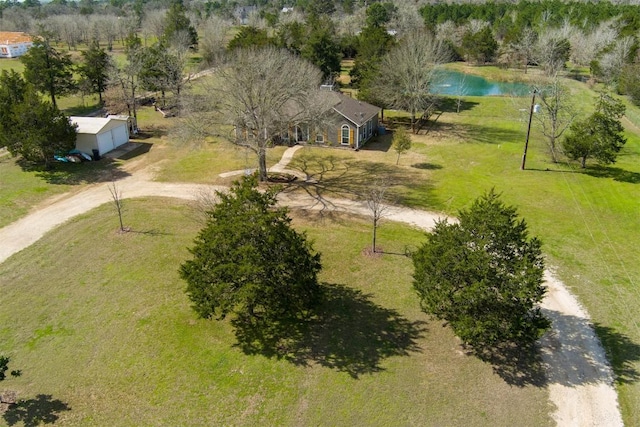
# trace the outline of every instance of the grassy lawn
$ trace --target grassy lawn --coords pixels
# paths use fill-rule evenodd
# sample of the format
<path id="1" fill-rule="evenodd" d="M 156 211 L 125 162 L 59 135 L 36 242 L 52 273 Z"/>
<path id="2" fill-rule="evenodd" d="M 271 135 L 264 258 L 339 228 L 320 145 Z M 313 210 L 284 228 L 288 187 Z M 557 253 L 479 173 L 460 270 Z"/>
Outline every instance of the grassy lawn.
<path id="1" fill-rule="evenodd" d="M 391 135 L 383 136 L 357 153 L 308 148 L 298 154 L 294 166 L 323 173 L 325 185 L 318 187 L 324 195 L 356 196 L 367 182 L 357 177 L 368 176 L 373 171 L 392 178 L 397 185 L 393 191 L 396 201 L 407 205 L 454 214 L 484 192 L 494 187 L 503 194 L 506 201 L 516 206 L 529 223 L 531 233 L 541 237 L 549 265 L 579 298 L 591 314 L 618 376 L 617 383 L 625 423 L 640 426 L 640 383 L 640 329 L 637 322 L 640 296 L 636 286 L 640 280 L 640 247 L 636 244 L 640 239 L 640 138 L 637 133 L 627 132 L 628 141 L 616 164 L 609 166 L 592 165 L 583 171 L 575 163 L 551 163 L 543 137 L 534 121 L 525 171 L 520 171 L 528 114 L 528 98 L 466 97 L 465 109 L 459 114 L 445 111 L 423 134 L 414 137 L 412 150 L 400 158 L 400 166 L 393 166 L 397 155 L 390 147 Z M 587 113 L 595 95 L 577 82 L 569 82 L 574 100 Z M 388 110 L 386 124 L 390 129 L 407 121 L 404 115 Z M 630 119 L 639 115 L 636 107 L 629 111 Z M 304 161 L 308 156 L 313 162 Z"/>
<path id="2" fill-rule="evenodd" d="M 167 162 L 157 176 L 157 180 L 168 182 L 190 182 L 224 184 L 229 184 L 238 177 L 222 178 L 218 174 L 231 171 L 253 169 L 257 168 L 257 157 L 252 152 L 234 145 L 227 141 L 216 139 L 212 139 L 198 144 L 181 144 L 175 140 L 168 146 L 163 154 L 174 160 Z M 277 146 L 267 151 L 267 164 L 269 168 L 279 161 L 287 147 L 283 146 Z"/>
<path id="3" fill-rule="evenodd" d="M 188 209 L 174 200 L 150 199 L 126 202 L 125 221 L 135 232 L 118 234 L 117 218 L 111 206 L 104 206 L 69 222 L 0 266 L 4 305 L 0 305 L 0 350 L 12 355 L 14 368 L 22 369 L 22 377 L 8 379 L 2 387 L 20 390 L 21 405 L 4 415 L 5 422 L 29 421 L 35 426 L 47 416 L 59 417 L 58 425 L 467 425 L 472 426 L 551 425 L 545 388 L 510 386 L 486 364 L 464 354 L 449 329 L 429 321 L 420 311 L 410 286 L 412 269 L 409 258 L 392 254 L 373 259 L 360 253 L 370 243 L 370 224 L 340 216 L 295 215 L 295 227 L 306 230 L 323 256 L 322 281 L 326 283 L 328 299 L 322 321 L 301 337 L 291 336 L 286 357 L 273 357 L 274 347 L 252 352 L 238 345 L 229 321 L 197 320 L 183 291 L 185 284 L 178 278 L 177 266 L 188 257 L 187 248 L 201 225 L 191 220 Z M 379 230 L 379 244 L 388 252 L 401 252 L 405 244 L 420 244 L 423 233 L 391 223 L 384 223 Z"/>
<path id="4" fill-rule="evenodd" d="M 433 207 L 451 212 L 465 206 L 481 192 L 495 186 L 509 202 L 518 206 L 521 214 L 529 221 L 532 233 L 542 238 L 549 265 L 555 268 L 562 279 L 580 299 L 596 322 L 617 374 L 623 414 L 628 425 L 639 425 L 640 389 L 638 382 L 640 367 L 640 330 L 637 323 L 637 307 L 640 300 L 637 285 L 640 280 L 640 268 L 635 260 L 640 259 L 640 249 L 636 243 L 640 237 L 639 217 L 640 207 L 640 140 L 637 134 L 628 134 L 629 141 L 615 165 L 604 167 L 593 166 L 583 172 L 574 164 L 554 164 L 549 161 L 543 138 L 537 131 L 532 134 L 526 172 L 519 170 L 525 130 L 515 119 L 510 122 L 486 117 L 484 121 L 487 131 L 474 133 L 487 136 L 494 129 L 517 131 L 521 127 L 520 135 L 497 135 L 482 142 L 482 137 L 451 140 L 449 131 L 420 138 L 415 150 L 431 162 L 442 167 L 432 169 Z M 443 118 L 442 127 L 463 128 L 471 121 L 456 117 Z"/>
<path id="5" fill-rule="evenodd" d="M 21 74 L 24 69 L 24 66 L 19 58 L 2 58 L 0 61 L 0 72 L 4 70 L 8 71 L 13 70 Z"/>
<path id="6" fill-rule="evenodd" d="M 128 174 L 120 169 L 121 162 L 104 159 L 98 162 L 88 162 L 79 164 L 71 163 L 56 163 L 54 169 L 48 171 L 41 167 L 35 167 L 27 165 L 21 166 L 20 162 L 10 156 L 0 157 L 0 228 L 23 216 L 36 205 L 53 196 L 66 192 L 79 190 L 84 185 L 98 182 L 109 181 L 114 177 L 123 177 Z"/>
<path id="7" fill-rule="evenodd" d="M 387 255 L 380 259 L 363 258 L 360 253 L 370 240 L 368 224 L 343 218 L 296 217 L 295 225 L 308 230 L 325 256 L 324 280 L 334 285 L 334 298 L 349 298 L 344 307 L 361 307 L 365 315 L 350 318 L 351 309 L 334 314 L 349 323 L 338 335 L 324 336 L 326 347 L 316 348 L 306 366 L 262 355 L 249 356 L 237 348 L 230 324 L 196 320 L 189 308 L 176 272 L 197 229 L 184 207 L 171 201 L 131 201 L 126 215 L 132 228 L 145 233 L 115 234 L 117 219 L 108 206 L 77 219 L 0 266 L 0 283 L 12 305 L 0 308 L 0 323 L 12 326 L 0 330 L 0 351 L 8 350 L 25 377 L 5 383 L 29 400 L 46 393 L 72 408 L 59 414 L 68 425 L 105 424 L 120 419 L 122 425 L 192 424 L 381 425 L 414 424 L 451 425 L 549 425 L 545 391 L 532 386 L 513 388 L 475 358 L 463 356 L 448 329 L 428 322 L 411 347 L 382 349 L 367 347 L 367 354 L 349 345 L 349 337 L 380 335 L 380 325 L 366 322 L 381 315 L 385 327 L 407 323 L 389 323 L 394 311 L 410 323 L 426 321 L 410 288 L 411 265 L 405 257 Z M 638 322 L 640 260 L 640 138 L 635 131 L 640 124 L 640 109 L 628 110 L 629 140 L 615 165 L 580 170 L 575 163 L 551 163 L 543 137 L 534 121 L 525 171 L 520 170 L 530 98 L 466 97 L 461 113 L 445 112 L 414 140 L 413 148 L 396 162 L 396 154 L 390 147 L 392 134 L 383 135 L 360 151 L 307 147 L 297 153 L 292 166 L 321 180 L 319 185 L 293 185 L 288 189 L 335 197 L 359 197 L 373 174 L 389 176 L 396 185 L 392 192 L 397 203 L 454 214 L 492 186 L 527 219 L 532 234 L 541 237 L 548 264 L 588 309 L 615 369 L 625 424 L 640 426 L 640 329 Z M 172 119 L 163 119 L 150 109 L 141 109 L 139 120 L 153 146 L 144 161 L 159 164 L 157 180 L 229 184 L 218 173 L 255 166 L 255 158 L 220 140 L 195 145 L 171 133 Z M 6 217 L 23 215 L 36 201 L 65 190 L 4 160 L 0 161 L 0 227 Z M 399 252 L 422 241 L 420 233 L 387 222 L 380 230 L 379 243 L 388 252 Z M 568 81 L 574 102 L 587 113 L 595 94 L 576 81 Z M 391 129 L 407 121 L 405 115 L 385 110 L 386 125 Z M 284 146 L 269 151 L 269 166 L 280 159 Z M 95 239 L 105 243 L 100 248 L 88 247 Z M 368 295 L 365 302 L 352 289 Z M 365 322 L 363 332 L 353 319 Z M 491 67 L 477 67 L 493 74 Z"/>

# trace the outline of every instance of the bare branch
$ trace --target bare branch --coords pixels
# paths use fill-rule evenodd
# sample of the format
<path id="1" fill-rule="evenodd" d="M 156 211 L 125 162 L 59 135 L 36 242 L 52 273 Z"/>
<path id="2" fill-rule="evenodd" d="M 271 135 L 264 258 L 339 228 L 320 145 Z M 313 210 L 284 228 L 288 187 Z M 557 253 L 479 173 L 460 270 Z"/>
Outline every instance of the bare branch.
<path id="1" fill-rule="evenodd" d="M 123 232 L 129 231 L 127 227 L 126 229 L 123 224 L 122 214 L 123 212 L 123 202 L 122 193 L 114 180 L 112 183 L 108 185 L 108 188 L 115 206 L 118 215 L 120 227 L 120 231 Z"/>
<path id="2" fill-rule="evenodd" d="M 373 181 L 367 192 L 366 197 L 367 197 L 366 201 L 373 224 L 372 249 L 373 253 L 377 252 L 376 246 L 377 228 L 381 219 L 387 214 L 390 208 L 389 204 L 385 204 L 387 193 L 390 186 L 390 181 L 385 178 L 378 178 Z"/>

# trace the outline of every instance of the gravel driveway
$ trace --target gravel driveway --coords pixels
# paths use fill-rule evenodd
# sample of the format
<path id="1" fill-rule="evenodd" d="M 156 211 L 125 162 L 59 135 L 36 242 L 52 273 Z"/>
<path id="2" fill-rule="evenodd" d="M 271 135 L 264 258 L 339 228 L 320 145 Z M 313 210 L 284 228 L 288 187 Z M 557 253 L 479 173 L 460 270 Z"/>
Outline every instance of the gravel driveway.
<path id="1" fill-rule="evenodd" d="M 613 382 L 613 374 L 602 347 L 592 327 L 587 313 L 563 284 L 548 271 L 545 275 L 548 291 L 542 305 L 546 315 L 552 319 L 552 330 L 543 340 L 543 358 L 551 402 L 556 408 L 552 415 L 558 426 L 605 426 L 612 427 L 623 426 Z M 28 215 L 0 230 L 0 264 L 12 255 L 34 243 L 46 233 L 66 221 L 112 200 L 107 184 L 96 184 L 72 195 L 61 195 L 37 208 Z M 220 187 L 189 184 L 153 182 L 149 173 L 141 171 L 117 182 L 124 198 L 133 198 L 147 196 L 157 196 L 196 200 L 203 192 L 224 189 Z M 281 203 L 297 209 L 331 209 L 365 216 L 369 214 L 366 204 L 348 200 L 326 199 L 324 205 L 308 195 L 283 194 L 280 198 Z M 441 215 L 434 213 L 405 208 L 394 207 L 389 209 L 386 219 L 409 224 L 428 231 Z M 278 167 L 283 170 L 296 147 L 286 151 Z"/>

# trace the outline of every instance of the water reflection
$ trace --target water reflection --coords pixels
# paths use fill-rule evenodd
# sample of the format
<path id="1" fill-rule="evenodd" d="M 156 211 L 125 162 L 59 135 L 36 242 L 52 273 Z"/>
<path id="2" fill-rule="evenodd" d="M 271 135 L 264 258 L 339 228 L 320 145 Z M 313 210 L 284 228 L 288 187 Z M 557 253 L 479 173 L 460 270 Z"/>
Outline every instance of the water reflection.
<path id="1" fill-rule="evenodd" d="M 439 70 L 436 73 L 431 89 L 432 93 L 440 95 L 465 96 L 498 96 L 502 95 L 519 96 L 525 96 L 529 94 L 531 89 L 529 85 L 521 83 L 501 82 L 489 81 L 482 77 L 449 70 Z"/>

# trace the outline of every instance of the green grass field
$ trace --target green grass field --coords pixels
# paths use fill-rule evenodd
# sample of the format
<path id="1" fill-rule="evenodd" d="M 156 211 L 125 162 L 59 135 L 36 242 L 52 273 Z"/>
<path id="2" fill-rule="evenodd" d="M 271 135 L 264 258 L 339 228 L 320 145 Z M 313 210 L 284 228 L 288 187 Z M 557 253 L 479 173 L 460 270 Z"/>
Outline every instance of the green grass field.
<path id="1" fill-rule="evenodd" d="M 546 390 L 532 385 L 522 387 L 510 386 L 492 371 L 491 366 L 463 353 L 452 332 L 422 315 L 411 287 L 411 261 L 397 254 L 374 258 L 361 255 L 371 240 L 368 222 L 338 216 L 296 215 L 295 226 L 308 232 L 323 257 L 322 281 L 326 284 L 328 298 L 321 321 L 300 336 L 289 334 L 287 357 L 271 356 L 280 348 L 268 345 L 254 354 L 240 347 L 228 321 L 199 320 L 190 308 L 177 269 L 201 224 L 193 221 L 188 209 L 174 200 L 145 200 L 126 201 L 125 221 L 134 231 L 119 235 L 115 211 L 108 205 L 72 220 L 2 265 L 0 280 L 5 303 L 0 308 L 0 350 L 13 356 L 12 367 L 22 369 L 22 377 L 7 380 L 3 387 L 19 390 L 23 403 L 3 415 L 6 422 L 31 421 L 34 426 L 46 416 L 59 417 L 58 425 L 452 425 L 551 425 Z M 388 222 L 379 228 L 379 243 L 387 252 L 402 252 L 405 244 L 420 244 L 423 233 Z"/>
<path id="2" fill-rule="evenodd" d="M 412 151 L 400 157 L 400 167 L 393 167 L 397 155 L 390 147 L 391 135 L 387 135 L 357 153 L 339 152 L 308 148 L 297 156 L 298 168 L 305 156 L 316 158 L 315 165 L 305 167 L 318 171 L 332 159 L 341 159 L 340 166 L 325 174 L 324 193 L 341 192 L 342 196 L 358 193 L 358 177 L 374 169 L 401 184 L 393 190 L 395 200 L 406 205 L 455 214 L 491 187 L 502 193 L 507 202 L 518 207 L 520 214 L 528 221 L 531 233 L 542 238 L 548 265 L 579 298 L 592 316 L 618 377 L 617 382 L 625 423 L 640 426 L 640 384 L 640 329 L 637 322 L 640 296 L 636 286 L 640 280 L 640 247 L 636 244 L 640 237 L 640 138 L 637 133 L 627 131 L 628 142 L 614 165 L 600 166 L 593 164 L 583 171 L 574 163 L 551 163 L 545 140 L 534 121 L 525 171 L 520 170 L 527 124 L 526 99 L 495 97 L 465 97 L 466 107 L 460 114 L 446 112 L 421 135 L 415 136 Z M 587 112 L 595 94 L 576 82 L 570 82 L 574 98 Z M 388 126 L 393 127 L 403 120 L 403 114 L 386 112 Z M 638 115 L 638 109 L 634 106 L 629 112 L 630 119 Z"/>
<path id="3" fill-rule="evenodd" d="M 53 170 L 46 170 L 42 167 L 24 164 L 17 159 L 7 155 L 0 158 L 0 227 L 7 225 L 26 214 L 30 209 L 49 198 L 63 193 L 81 190 L 87 184 L 109 181 L 114 177 L 123 177 L 127 174 L 120 169 L 121 162 L 104 159 L 102 161 L 77 164 L 73 163 L 58 163 Z"/>
<path id="4" fill-rule="evenodd" d="M 262 356 L 249 356 L 238 350 L 229 324 L 196 320 L 190 310 L 175 271 L 198 227 L 180 204 L 150 200 L 130 203 L 128 221 L 139 233 L 116 235 L 117 219 L 107 206 L 73 221 L 0 266 L 0 283 L 12 304 L 0 307 L 0 323 L 12 326 L 0 330 L 0 349 L 9 353 L 25 376 L 5 383 L 30 400 L 42 392 L 72 408 L 58 415 L 70 425 L 102 424 L 115 418 L 130 426 L 138 415 L 143 425 L 183 423 L 195 424 L 199 417 L 211 424 L 378 425 L 401 424 L 461 425 L 549 425 L 546 391 L 535 387 L 510 387 L 479 360 L 456 353 L 459 347 L 447 328 L 429 322 L 417 342 L 420 349 L 404 355 L 387 353 L 375 363 L 385 369 L 353 378 L 345 366 L 371 359 L 334 336 L 307 367 Z M 396 184 L 392 192 L 397 203 L 454 214 L 492 186 L 527 219 L 531 234 L 541 237 L 549 265 L 588 309 L 615 370 L 625 424 L 640 425 L 640 330 L 638 323 L 640 260 L 640 137 L 635 132 L 640 124 L 640 111 L 634 107 L 628 111 L 629 140 L 615 165 L 601 167 L 592 165 L 583 171 L 574 163 L 551 163 L 543 137 L 534 121 L 525 171 L 520 170 L 530 98 L 466 97 L 462 113 L 445 112 L 415 139 L 412 150 L 401 157 L 398 167 L 388 134 L 358 152 L 326 148 L 306 148 L 298 152 L 293 166 L 322 178 L 321 185 L 305 187 L 307 191 L 334 197 L 357 197 L 373 174 L 390 176 Z M 360 253 L 371 237 L 367 223 L 298 217 L 295 225 L 308 230 L 326 259 L 323 280 L 370 294 L 375 316 L 378 308 L 395 310 L 411 322 L 425 320 L 410 289 L 411 264 L 403 257 L 364 258 Z M 222 142 L 192 144 L 171 134 L 171 119 L 159 119 L 149 109 L 141 111 L 141 126 L 150 129 L 152 148 L 145 161 L 159 164 L 158 180 L 228 183 L 217 176 L 220 172 L 253 165 L 251 157 Z M 17 215 L 12 207 L 1 207 L 3 215 L 21 216 L 34 203 L 62 190 L 34 175 L 25 175 L 0 161 L 0 174 L 16 178 L 0 181 L 0 200 L 25 205 Z M 381 229 L 380 243 L 386 250 L 399 252 L 420 242 L 421 234 L 386 222 Z M 595 94 L 581 83 L 569 81 L 575 103 L 588 112 Z M 404 115 L 385 111 L 388 128 L 402 124 Z M 270 153 L 269 163 L 275 163 L 284 149 L 279 147 Z M 349 337 L 362 333 L 350 323 Z M 99 239 L 104 247 L 87 246 Z"/>
<path id="5" fill-rule="evenodd" d="M 21 61 L 17 58 L 4 58 L 0 59 L 0 72 L 5 70 L 7 71 L 14 70 L 19 73 L 21 73 L 24 69 L 24 67 Z"/>

